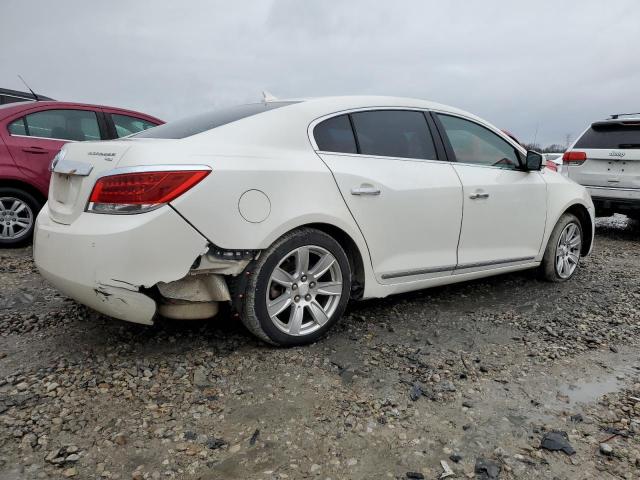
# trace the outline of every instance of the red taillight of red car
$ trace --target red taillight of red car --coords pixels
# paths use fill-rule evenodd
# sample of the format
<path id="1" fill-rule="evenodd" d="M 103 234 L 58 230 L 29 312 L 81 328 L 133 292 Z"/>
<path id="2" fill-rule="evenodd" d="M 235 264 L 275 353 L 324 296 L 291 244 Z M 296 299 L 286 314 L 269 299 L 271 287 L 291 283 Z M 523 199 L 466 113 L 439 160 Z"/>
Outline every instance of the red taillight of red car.
<path id="1" fill-rule="evenodd" d="M 586 153 L 581 151 L 566 151 L 563 156 L 563 163 L 570 165 L 580 165 L 586 161 L 587 157 Z"/>
<path id="2" fill-rule="evenodd" d="M 150 171 L 118 174 L 102 177 L 97 180 L 89 199 L 88 211 L 99 213 L 119 213 L 123 214 L 140 213 L 152 210 L 173 200 L 187 191 L 198 183 L 209 174 L 211 170 L 175 170 L 173 171 Z"/>

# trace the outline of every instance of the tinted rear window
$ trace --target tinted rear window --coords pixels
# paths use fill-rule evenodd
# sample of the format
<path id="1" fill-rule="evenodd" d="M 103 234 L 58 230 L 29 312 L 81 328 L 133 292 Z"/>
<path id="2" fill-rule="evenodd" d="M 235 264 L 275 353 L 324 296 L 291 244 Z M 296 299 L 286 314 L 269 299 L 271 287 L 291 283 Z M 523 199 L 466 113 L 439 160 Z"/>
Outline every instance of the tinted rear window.
<path id="1" fill-rule="evenodd" d="M 361 154 L 370 155 L 422 159 L 437 159 L 434 145 L 428 127 L 427 121 L 422 112 L 411 111 L 381 110 L 355 113 L 351 115 L 359 147 Z"/>
<path id="2" fill-rule="evenodd" d="M 197 115 L 180 120 L 175 121 L 138 133 L 131 137 L 139 138 L 181 139 L 213 129 L 217 127 L 237 121 L 247 117 L 262 113 L 267 111 L 297 103 L 298 102 L 270 102 L 268 103 L 258 103 L 242 105 L 218 110 Z"/>
<path id="3" fill-rule="evenodd" d="M 319 150 L 331 152 L 352 153 L 357 153 L 356 143 L 350 121 L 347 115 L 341 115 L 329 119 L 317 125 L 314 129 L 314 137 L 318 146 Z"/>
<path id="4" fill-rule="evenodd" d="M 602 122 L 593 124 L 575 144 L 574 148 L 591 149 L 611 149 L 640 148 L 640 123 L 630 124 Z"/>

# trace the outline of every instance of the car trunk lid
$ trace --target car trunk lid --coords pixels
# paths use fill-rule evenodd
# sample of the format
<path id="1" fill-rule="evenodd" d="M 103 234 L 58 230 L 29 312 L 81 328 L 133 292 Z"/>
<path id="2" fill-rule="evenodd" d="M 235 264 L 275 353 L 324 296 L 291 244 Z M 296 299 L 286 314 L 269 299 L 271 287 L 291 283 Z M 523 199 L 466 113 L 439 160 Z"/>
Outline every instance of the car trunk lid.
<path id="1" fill-rule="evenodd" d="M 614 188 L 635 188 L 640 189 L 640 150 L 600 149 L 579 149 L 585 153 L 587 158 L 581 165 L 564 164 L 564 168 L 568 168 L 569 177 L 581 185 Z"/>

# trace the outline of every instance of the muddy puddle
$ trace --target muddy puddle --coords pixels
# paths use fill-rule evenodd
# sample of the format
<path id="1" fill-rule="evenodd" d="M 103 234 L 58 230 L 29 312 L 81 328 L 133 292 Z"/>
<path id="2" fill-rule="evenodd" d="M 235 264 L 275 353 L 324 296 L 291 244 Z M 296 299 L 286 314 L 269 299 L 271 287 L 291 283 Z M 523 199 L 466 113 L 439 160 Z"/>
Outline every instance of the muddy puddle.
<path id="1" fill-rule="evenodd" d="M 565 409 L 574 409 L 597 402 L 605 395 L 617 392 L 636 381 L 640 375 L 640 350 L 634 349 L 628 349 L 624 353 L 616 354 L 602 354 L 599 360 L 585 364 L 575 371 L 575 379 L 571 379 L 569 372 L 558 376 L 559 381 L 553 389 L 555 396 L 548 395 L 551 400 L 545 405 L 552 410 Z"/>

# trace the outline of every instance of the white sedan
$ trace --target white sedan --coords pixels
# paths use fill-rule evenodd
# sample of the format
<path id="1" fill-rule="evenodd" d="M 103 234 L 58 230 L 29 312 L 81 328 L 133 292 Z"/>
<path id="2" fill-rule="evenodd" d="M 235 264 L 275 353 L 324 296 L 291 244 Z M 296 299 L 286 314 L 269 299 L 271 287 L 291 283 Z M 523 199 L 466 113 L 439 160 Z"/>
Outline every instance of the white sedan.
<path id="1" fill-rule="evenodd" d="M 214 317 L 220 302 L 229 302 L 250 331 L 269 343 L 286 346 L 304 344 L 318 339 L 341 317 L 350 299 L 366 299 L 537 267 L 545 279 L 561 282 L 575 274 L 580 258 L 591 251 L 594 234 L 594 206 L 585 188 L 541 167 L 542 155 L 526 151 L 498 129 L 472 114 L 447 106 L 415 99 L 352 96 L 289 101 L 267 101 L 212 112 L 166 124 L 119 141 L 68 143 L 54 161 L 49 200 L 37 218 L 34 257 L 41 274 L 66 295 L 108 316 L 149 325 L 156 315 L 177 319 Z"/>

